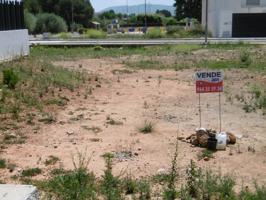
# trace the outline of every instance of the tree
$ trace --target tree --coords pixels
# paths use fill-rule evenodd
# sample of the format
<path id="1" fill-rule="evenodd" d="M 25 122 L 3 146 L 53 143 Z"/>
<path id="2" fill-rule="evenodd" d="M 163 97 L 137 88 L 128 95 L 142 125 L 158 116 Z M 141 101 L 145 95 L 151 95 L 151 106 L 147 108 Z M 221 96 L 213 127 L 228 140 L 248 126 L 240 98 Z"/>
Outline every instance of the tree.
<path id="1" fill-rule="evenodd" d="M 165 16 L 166 17 L 171 17 L 172 15 L 170 11 L 164 9 L 162 10 L 158 10 L 157 9 L 156 14 L 161 14 Z"/>
<path id="2" fill-rule="evenodd" d="M 61 16 L 66 22 L 69 27 L 72 23 L 72 13 L 73 15 L 73 22 L 77 24 L 81 24 L 85 27 L 89 27 L 89 22 L 92 18 L 94 13 L 94 10 L 90 2 L 90 0 L 25 0 L 25 8 L 30 12 L 34 14 L 43 13 L 52 13 Z"/>
<path id="3" fill-rule="evenodd" d="M 176 16 L 177 20 L 180 20 L 188 17 L 190 18 L 194 18 L 198 20 L 199 21 L 201 21 L 202 2 L 202 1 L 203 0 L 175 0 L 175 4 L 174 5 L 176 8 Z"/>
<path id="4" fill-rule="evenodd" d="M 24 6 L 25 10 L 26 10 L 30 13 L 35 14 L 37 14 L 41 12 L 41 7 L 39 3 L 39 0 L 25 0 L 24 2 Z"/>
<path id="5" fill-rule="evenodd" d="M 114 10 L 108 10 L 110 11 L 106 11 L 102 13 L 101 13 L 99 17 L 101 18 L 99 19 L 110 19 L 111 20 L 116 18 L 116 14 L 115 14 Z"/>

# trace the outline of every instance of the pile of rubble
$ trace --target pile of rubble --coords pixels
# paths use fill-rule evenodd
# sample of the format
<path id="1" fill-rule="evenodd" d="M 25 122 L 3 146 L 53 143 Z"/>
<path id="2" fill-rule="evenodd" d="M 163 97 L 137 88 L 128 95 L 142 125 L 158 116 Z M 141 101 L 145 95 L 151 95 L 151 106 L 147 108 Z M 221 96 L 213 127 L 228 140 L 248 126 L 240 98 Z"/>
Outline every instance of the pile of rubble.
<path id="1" fill-rule="evenodd" d="M 236 136 L 233 134 L 229 132 L 223 133 L 216 133 L 218 132 L 212 129 L 198 128 L 200 129 L 197 129 L 195 134 L 193 134 L 186 138 L 179 138 L 183 141 L 185 141 L 192 144 L 192 145 L 201 147 L 206 148 L 210 147 L 209 146 L 210 141 L 216 141 L 218 146 L 221 142 L 219 137 L 222 136 L 224 136 L 226 141 L 224 141 L 224 143 L 225 145 L 230 144 L 235 144 L 236 142 Z"/>

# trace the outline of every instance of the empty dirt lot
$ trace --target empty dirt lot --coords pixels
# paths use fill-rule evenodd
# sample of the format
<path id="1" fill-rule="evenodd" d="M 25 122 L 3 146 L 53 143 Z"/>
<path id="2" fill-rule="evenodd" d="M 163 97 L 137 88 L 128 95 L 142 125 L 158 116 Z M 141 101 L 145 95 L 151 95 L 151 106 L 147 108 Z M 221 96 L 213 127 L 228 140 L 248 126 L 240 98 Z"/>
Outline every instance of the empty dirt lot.
<path id="1" fill-rule="evenodd" d="M 17 167 L 13 172 L 9 173 L 7 169 L 0 171 L 1 179 L 11 183 L 17 180 L 10 178 L 20 173 L 22 169 L 37 167 L 44 171 L 35 178 L 40 179 L 47 178 L 50 170 L 56 168 L 73 169 L 73 159 L 79 151 L 85 153 L 91 158 L 89 168 L 98 176 L 102 175 L 105 164 L 102 155 L 108 152 L 113 152 L 116 156 L 113 168 L 115 174 L 131 173 L 136 178 L 154 175 L 163 170 L 169 170 L 175 147 L 176 135 L 186 137 L 192 134 L 199 125 L 198 97 L 195 91 L 194 74 L 197 68 L 178 70 L 167 69 L 161 70 L 128 68 L 125 63 L 130 60 L 135 60 L 139 57 L 131 57 L 88 59 L 80 59 L 73 61 L 58 61 L 53 64 L 71 69 L 82 70 L 94 76 L 91 84 L 65 94 L 69 99 L 68 104 L 55 112 L 56 122 L 51 124 L 38 123 L 38 129 L 34 129 L 30 126 L 24 126 L 23 131 L 27 137 L 26 143 L 10 145 L 2 151 L 3 157 L 11 163 L 15 163 Z M 259 111 L 247 113 L 243 110 L 243 105 L 236 97 L 247 93 L 247 84 L 266 84 L 266 78 L 264 74 L 255 73 L 244 69 L 225 70 L 225 91 L 222 95 L 222 130 L 231 132 L 238 136 L 236 145 L 227 147 L 227 150 L 214 153 L 214 157 L 208 161 L 199 160 L 198 156 L 202 149 L 185 142 L 179 141 L 178 156 L 178 164 L 180 179 L 184 179 L 185 170 L 191 159 L 195 161 L 198 166 L 210 168 L 216 171 L 235 176 L 239 186 L 252 184 L 254 179 L 261 183 L 266 182 L 266 117 Z M 202 107 L 203 127 L 219 130 L 218 105 L 218 94 L 202 94 Z M 142 134 L 139 130 L 146 120 L 154 125 L 154 132 L 147 134 Z M 45 162 L 50 156 L 54 156 L 60 159 L 56 164 L 47 166 Z M 171 62 L 167 56 L 161 59 L 155 57 L 152 62 Z M 193 64 L 193 60 L 188 59 L 188 63 Z M 228 55 L 235 57 L 230 51 Z M 184 62 L 181 55 L 180 62 Z M 201 56 L 196 53 L 194 57 Z M 209 58 L 216 60 L 215 56 Z M 198 54 L 202 54 L 201 49 Z"/>

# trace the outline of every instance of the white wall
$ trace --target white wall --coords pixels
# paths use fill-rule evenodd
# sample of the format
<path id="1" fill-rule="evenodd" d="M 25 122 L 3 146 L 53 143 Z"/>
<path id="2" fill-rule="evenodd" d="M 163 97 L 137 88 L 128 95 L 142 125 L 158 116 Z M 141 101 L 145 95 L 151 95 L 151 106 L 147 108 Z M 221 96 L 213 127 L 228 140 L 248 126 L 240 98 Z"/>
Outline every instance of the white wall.
<path id="1" fill-rule="evenodd" d="M 6 60 L 10 60 L 18 57 L 23 56 L 29 55 L 29 41 L 28 30 L 26 29 L 22 29 L 24 30 L 16 30 L 4 31 L 0 31 L 0 61 Z"/>
<path id="2" fill-rule="evenodd" d="M 246 0 L 209 0 L 208 18 L 209 22 L 208 21 L 209 31 L 212 33 L 213 37 L 231 37 L 232 35 L 232 17 L 233 13 L 266 13 L 266 0 L 260 0 L 261 2 L 261 6 L 246 6 Z M 206 0 L 203 0 L 202 17 L 202 25 L 205 26 Z"/>

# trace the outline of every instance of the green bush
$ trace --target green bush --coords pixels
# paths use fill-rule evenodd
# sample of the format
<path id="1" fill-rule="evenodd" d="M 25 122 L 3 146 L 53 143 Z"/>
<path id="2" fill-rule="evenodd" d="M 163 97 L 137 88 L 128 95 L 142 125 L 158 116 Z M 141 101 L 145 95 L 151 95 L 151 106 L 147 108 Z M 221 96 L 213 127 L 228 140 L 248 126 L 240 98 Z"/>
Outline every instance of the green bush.
<path id="1" fill-rule="evenodd" d="M 36 22 L 37 20 L 35 16 L 31 13 L 26 10 L 24 12 L 24 17 L 25 25 L 29 32 L 30 33 L 34 33 L 36 26 Z"/>
<path id="2" fill-rule="evenodd" d="M 8 88 L 11 89 L 15 89 L 16 84 L 18 83 L 19 79 L 18 75 L 12 70 L 14 69 L 7 69 L 3 70 L 3 83 L 5 86 L 6 84 Z"/>
<path id="3" fill-rule="evenodd" d="M 0 159 L 0 169 L 2 169 L 6 168 L 6 160 L 4 159 Z"/>
<path id="4" fill-rule="evenodd" d="M 119 179 L 119 177 L 115 177 L 113 174 L 112 169 L 112 164 L 113 154 L 107 153 L 103 156 L 105 158 L 106 168 L 106 169 L 102 178 L 103 179 L 101 183 L 101 192 L 105 197 L 106 200 L 120 200 L 121 198 L 121 182 Z"/>
<path id="5" fill-rule="evenodd" d="M 150 38 L 151 39 L 161 38 L 165 36 L 165 35 L 161 29 L 159 28 L 149 28 L 147 32 L 146 37 Z"/>
<path id="6" fill-rule="evenodd" d="M 67 172 L 65 173 L 67 174 L 55 176 L 53 179 L 48 182 L 47 183 L 47 189 L 52 193 L 59 199 L 66 200 L 79 200 L 96 199 L 95 194 L 96 196 L 95 185 L 95 178 L 93 174 L 87 172 L 85 168 L 79 168 L 73 171 Z"/>
<path id="7" fill-rule="evenodd" d="M 66 32 L 67 31 L 67 27 L 66 23 L 63 18 L 54 14 L 50 13 L 43 13 L 37 15 L 37 19 L 35 31 L 37 33 L 49 32 L 54 33 Z"/>
<path id="8" fill-rule="evenodd" d="M 67 39 L 71 38 L 71 34 L 66 32 L 63 32 L 59 34 L 59 38 L 63 39 Z"/>
<path id="9" fill-rule="evenodd" d="M 85 34 L 85 38 L 97 39 L 101 39 L 106 38 L 106 33 L 104 31 L 92 29 L 88 29 Z"/>

